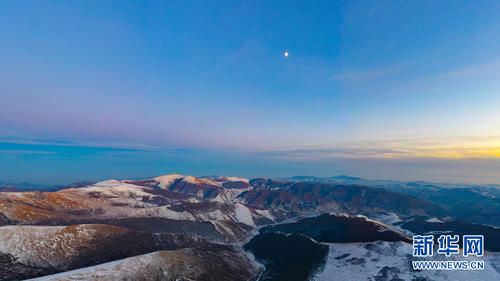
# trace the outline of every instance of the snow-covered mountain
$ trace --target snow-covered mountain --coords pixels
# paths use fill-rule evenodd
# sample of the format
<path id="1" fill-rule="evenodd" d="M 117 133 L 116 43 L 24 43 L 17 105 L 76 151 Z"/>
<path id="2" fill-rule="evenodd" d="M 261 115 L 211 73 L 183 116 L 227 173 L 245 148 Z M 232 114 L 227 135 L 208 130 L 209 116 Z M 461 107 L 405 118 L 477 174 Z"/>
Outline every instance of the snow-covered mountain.
<path id="1" fill-rule="evenodd" d="M 231 241 L 240 240 L 254 227 L 259 224 L 272 222 L 276 219 L 272 211 L 259 208 L 253 208 L 232 199 L 250 188 L 246 180 L 238 178 L 226 178 L 208 179 L 174 174 L 141 181 L 124 181 L 110 180 L 93 184 L 85 187 L 64 189 L 56 192 L 0 192 L 0 211 L 7 224 L 20 224 L 63 225 L 114 220 L 115 224 L 120 225 L 120 221 L 135 218 L 160 218 L 175 221 L 181 224 L 185 222 L 207 223 L 212 224 L 215 230 Z"/>

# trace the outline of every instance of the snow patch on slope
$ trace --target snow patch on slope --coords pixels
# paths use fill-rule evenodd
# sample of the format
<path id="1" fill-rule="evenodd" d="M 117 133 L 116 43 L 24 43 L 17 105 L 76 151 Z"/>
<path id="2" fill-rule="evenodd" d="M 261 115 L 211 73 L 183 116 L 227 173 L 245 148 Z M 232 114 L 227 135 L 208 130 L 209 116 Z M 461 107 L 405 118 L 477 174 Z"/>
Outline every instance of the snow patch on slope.
<path id="1" fill-rule="evenodd" d="M 235 203 L 235 214 L 237 221 L 241 222 L 248 225 L 255 227 L 256 226 L 253 220 L 252 215 L 252 214 L 248 208 L 248 207 L 245 206 L 241 204 L 237 203 L 236 205 Z"/>
<path id="2" fill-rule="evenodd" d="M 231 202 L 238 196 L 242 193 L 248 190 L 245 188 L 243 189 L 224 189 L 220 190 L 219 194 L 211 201 L 221 202 L 222 203 Z"/>
<path id="3" fill-rule="evenodd" d="M 444 223 L 443 221 L 437 218 L 429 218 L 431 219 L 427 219 L 426 222 L 435 223 Z"/>
<path id="4" fill-rule="evenodd" d="M 239 181 L 249 183 L 249 179 L 244 178 L 240 177 L 233 177 L 221 176 L 223 177 L 219 177 L 219 179 L 227 181 Z"/>

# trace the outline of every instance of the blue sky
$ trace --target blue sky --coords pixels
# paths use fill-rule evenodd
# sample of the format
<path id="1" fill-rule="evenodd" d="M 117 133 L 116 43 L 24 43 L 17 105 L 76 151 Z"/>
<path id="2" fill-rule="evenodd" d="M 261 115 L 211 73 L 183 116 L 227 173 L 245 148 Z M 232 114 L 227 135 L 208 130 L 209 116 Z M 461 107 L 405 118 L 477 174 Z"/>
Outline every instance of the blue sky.
<path id="1" fill-rule="evenodd" d="M 227 174 L 244 176 L 329 175 L 344 173 L 364 177 L 500 183 L 496 172 L 500 166 L 500 52 L 500 3 L 493 1 L 255 1 L 216 3 L 200 1 L 1 1 L 0 8 L 0 93 L 2 104 L 0 115 L 0 180 L 42 183 L 62 183 L 86 179 L 104 179 L 110 177 L 140 177 L 173 172 L 195 174 Z"/>

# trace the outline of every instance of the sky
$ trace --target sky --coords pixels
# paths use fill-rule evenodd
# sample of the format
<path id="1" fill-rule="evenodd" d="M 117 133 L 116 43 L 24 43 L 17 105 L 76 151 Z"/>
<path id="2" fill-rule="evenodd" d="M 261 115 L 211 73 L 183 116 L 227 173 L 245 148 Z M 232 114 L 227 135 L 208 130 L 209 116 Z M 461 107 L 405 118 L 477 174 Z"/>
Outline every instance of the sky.
<path id="1" fill-rule="evenodd" d="M 377 179 L 420 180 L 477 183 L 500 183 L 500 2 L 493 1 L 228 1 L 217 3 L 213 1 L 0 1 L 0 181 L 60 184 L 83 180 L 148 177 L 175 172 L 196 175 L 219 175 L 280 177 L 295 175 L 331 176 L 341 174 Z"/>

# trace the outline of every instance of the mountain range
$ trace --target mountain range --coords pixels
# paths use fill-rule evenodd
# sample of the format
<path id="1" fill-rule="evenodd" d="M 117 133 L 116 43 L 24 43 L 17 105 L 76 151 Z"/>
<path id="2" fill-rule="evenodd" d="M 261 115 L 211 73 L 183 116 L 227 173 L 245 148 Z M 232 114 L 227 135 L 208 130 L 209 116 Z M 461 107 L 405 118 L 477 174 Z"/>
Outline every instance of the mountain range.
<path id="1" fill-rule="evenodd" d="M 80 183 L 67 186 L 46 187 L 36 191 L 31 185 L 29 190 L 11 185 L 0 193 L 0 280 L 17 280 L 38 277 L 48 280 L 92 280 L 101 275 L 106 280 L 327 280 L 326 274 L 341 264 L 344 273 L 350 267 L 366 280 L 395 280 L 396 276 L 418 280 L 447 280 L 448 276 L 439 271 L 435 274 L 414 272 L 407 267 L 394 269 L 381 252 L 392 251 L 394 258 L 409 260 L 412 234 L 432 233 L 484 234 L 489 269 L 481 273 L 485 278 L 500 277 L 500 228 L 499 188 L 495 186 L 443 185 L 421 182 L 373 181 L 345 176 L 323 178 L 311 177 L 295 177 L 282 179 L 227 177 L 221 176 L 199 177 L 171 174 L 148 179 L 132 180 L 112 180 Z M 363 255 L 379 256 L 370 259 Z"/>

